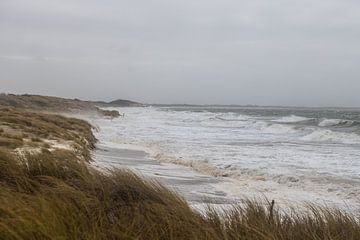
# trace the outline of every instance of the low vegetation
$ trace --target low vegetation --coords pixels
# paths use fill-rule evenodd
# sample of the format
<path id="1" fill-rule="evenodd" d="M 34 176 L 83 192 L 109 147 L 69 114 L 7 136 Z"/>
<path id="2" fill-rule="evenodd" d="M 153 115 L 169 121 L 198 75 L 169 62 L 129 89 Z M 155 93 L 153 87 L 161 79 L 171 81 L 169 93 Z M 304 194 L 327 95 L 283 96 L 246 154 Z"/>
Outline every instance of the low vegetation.
<path id="1" fill-rule="evenodd" d="M 311 239 L 360 239 L 360 228 L 358 219 L 340 211 L 311 207 L 311 212 L 304 214 L 295 211 L 285 214 L 271 204 L 265 205 L 249 200 L 245 205 L 236 206 L 229 210 L 219 213 L 211 209 L 202 214 L 195 211 L 180 197 L 157 183 L 145 181 L 130 172 L 122 170 L 113 170 L 106 174 L 93 169 L 75 154 L 66 150 L 58 150 L 51 152 L 47 151 L 37 154 L 20 157 L 5 151 L 0 151 L 0 239 L 165 239 Z"/>
<path id="2" fill-rule="evenodd" d="M 106 107 L 107 103 L 102 102 L 98 102 L 84 101 L 77 99 L 67 99 L 56 97 L 45 96 L 24 94 L 25 95 L 5 94 L 0 94 L 0 105 L 3 106 L 19 108 L 24 109 L 29 109 L 38 111 L 61 112 L 91 112 L 108 117 L 115 118 L 120 116 L 119 112 L 114 110 L 112 111 L 104 110 L 99 108 L 98 105 Z"/>
<path id="3" fill-rule="evenodd" d="M 6 149 L 19 150 L 47 148 L 51 148 L 51 145 L 62 144 L 64 148 L 69 147 L 77 151 L 78 154 L 82 155 L 84 159 L 90 159 L 90 150 L 94 148 L 96 140 L 93 134 L 91 125 L 85 121 L 73 118 L 69 118 L 58 115 L 48 114 L 37 112 L 28 111 L 23 109 L 16 108 L 2 107 L 0 105 L 0 148 Z"/>
<path id="4" fill-rule="evenodd" d="M 334 209 L 309 206 L 306 211 L 293 209 L 285 212 L 281 211 L 274 202 L 267 203 L 252 201 L 219 212 L 209 207 L 205 212 L 200 213 L 191 208 L 183 198 L 156 182 L 145 180 L 126 170 L 113 169 L 106 172 L 97 171 L 89 163 L 91 159 L 90 151 L 94 148 L 96 140 L 92 133 L 91 125 L 81 120 L 48 114 L 28 111 L 16 108 L 2 107 L 0 111 L 0 239 L 8 240 L 27 239 L 144 239 L 252 239 L 259 240 L 326 239 L 360 239 L 360 230 L 359 217 Z M 70 143 L 74 146 L 70 149 L 57 147 L 50 144 L 62 142 Z"/>

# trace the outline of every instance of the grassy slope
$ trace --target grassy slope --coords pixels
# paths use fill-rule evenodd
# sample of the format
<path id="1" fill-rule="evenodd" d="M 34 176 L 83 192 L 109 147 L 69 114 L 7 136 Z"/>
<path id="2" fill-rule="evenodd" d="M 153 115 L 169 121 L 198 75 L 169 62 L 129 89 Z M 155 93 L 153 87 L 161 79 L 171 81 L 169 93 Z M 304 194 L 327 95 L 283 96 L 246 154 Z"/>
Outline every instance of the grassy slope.
<path id="1" fill-rule="evenodd" d="M 1 108 L 0 113 L 0 139 L 4 139 L 5 145 L 0 140 L 0 239 L 207 239 L 360 239 L 360 230 L 359 219 L 336 210 L 309 207 L 306 213 L 298 210 L 285 214 L 270 203 L 265 205 L 250 201 L 242 206 L 237 206 L 220 214 L 210 209 L 203 215 L 191 209 L 182 198 L 157 183 L 145 181 L 130 172 L 122 170 L 114 170 L 106 174 L 93 169 L 88 163 L 91 159 L 89 152 L 94 146 L 96 140 L 92 134 L 90 125 L 84 121 L 47 114 L 12 108 Z M 71 150 L 58 149 L 43 145 L 46 139 L 61 141 L 70 141 L 79 146 Z M 17 150 L 27 144 L 31 147 L 40 147 L 40 151 L 30 154 L 18 154 Z M 12 138 L 17 144 L 7 144 Z M 31 141 L 32 137 L 40 140 Z"/>
<path id="2" fill-rule="evenodd" d="M 109 111 L 100 109 L 95 105 L 101 105 L 106 106 L 106 103 L 84 101 L 76 99 L 67 99 L 55 97 L 35 95 L 30 95 L 26 94 L 22 95 L 6 94 L 0 94 L 0 106 L 14 107 L 24 109 L 28 109 L 40 111 L 61 112 L 77 112 L 81 111 L 92 112 L 98 113 L 98 114 L 110 117 L 119 117 L 119 113 L 116 111 Z"/>
<path id="3" fill-rule="evenodd" d="M 16 108 L 2 107 L 0 104 L 0 149 L 6 149 L 26 151 L 28 148 L 38 152 L 47 149 L 51 149 L 59 143 L 63 143 L 67 147 L 72 149 L 85 159 L 90 159 L 90 150 L 94 148 L 96 140 L 92 132 L 91 125 L 85 121 L 73 118 L 67 118 L 59 115 L 47 114 L 39 112 L 34 112 Z"/>

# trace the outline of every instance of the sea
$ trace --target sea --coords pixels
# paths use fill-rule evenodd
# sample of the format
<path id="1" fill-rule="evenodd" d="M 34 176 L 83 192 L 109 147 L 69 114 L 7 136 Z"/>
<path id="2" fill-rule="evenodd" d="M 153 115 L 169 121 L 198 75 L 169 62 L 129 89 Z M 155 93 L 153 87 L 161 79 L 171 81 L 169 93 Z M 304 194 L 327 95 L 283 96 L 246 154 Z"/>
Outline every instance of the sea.
<path id="1" fill-rule="evenodd" d="M 229 196 L 235 197 L 257 192 L 266 196 L 288 199 L 291 203 L 294 198 L 312 202 L 337 203 L 353 206 L 360 204 L 360 109 L 324 108 L 277 107 L 238 106 L 169 106 L 159 106 L 124 108 L 111 108 L 125 114 L 122 117 L 110 120 L 98 119 L 94 123 L 100 128 L 96 135 L 100 142 L 125 147 L 135 146 L 148 153 L 150 159 L 159 163 L 181 165 L 193 171 L 219 179 L 225 179 L 232 184 L 221 187 Z"/>

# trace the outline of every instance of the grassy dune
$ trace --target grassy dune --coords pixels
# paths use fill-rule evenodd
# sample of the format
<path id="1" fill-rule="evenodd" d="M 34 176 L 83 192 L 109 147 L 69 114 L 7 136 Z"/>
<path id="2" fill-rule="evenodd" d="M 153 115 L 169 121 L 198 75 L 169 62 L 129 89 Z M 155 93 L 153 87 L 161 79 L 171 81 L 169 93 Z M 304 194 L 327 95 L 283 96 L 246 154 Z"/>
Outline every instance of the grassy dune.
<path id="1" fill-rule="evenodd" d="M 0 108 L 0 239 L 134 239 L 270 239 L 360 239 L 360 226 L 358 217 L 338 210 L 311 206 L 305 211 L 295 210 L 283 212 L 273 203 L 261 204 L 253 200 L 220 213 L 210 208 L 206 212 L 201 214 L 192 209 L 180 196 L 155 182 L 145 181 L 129 171 L 113 169 L 107 173 L 101 172 L 91 167 L 91 151 L 96 141 L 89 124 L 81 120 L 12 108 Z M 48 143 L 49 139 L 51 143 L 60 142 L 70 143 L 71 148 L 59 148 Z M 29 151 L 18 151 L 24 149 Z"/>
<path id="2" fill-rule="evenodd" d="M 97 105 L 107 106 L 107 103 L 103 102 L 98 102 L 84 101 L 77 99 L 67 99 L 56 97 L 36 95 L 32 95 L 26 94 L 22 95 L 6 94 L 0 94 L 0 106 L 13 107 L 21 109 L 29 109 L 38 111 L 61 112 L 91 112 L 99 114 L 104 116 L 111 117 L 115 118 L 120 116 L 119 112 L 115 111 L 111 111 L 100 109 Z"/>
<path id="3" fill-rule="evenodd" d="M 48 114 L 37 112 L 33 112 L 18 108 L 0 107 L 0 149 L 2 148 L 15 150 L 23 150 L 26 152 L 27 149 L 35 150 L 38 152 L 43 149 L 48 149 L 52 147 L 51 143 L 64 143 L 78 153 L 82 155 L 84 159 L 90 159 L 90 150 L 94 148 L 96 140 L 92 132 L 91 125 L 85 121 L 73 118 L 69 118 L 58 115 Z"/>

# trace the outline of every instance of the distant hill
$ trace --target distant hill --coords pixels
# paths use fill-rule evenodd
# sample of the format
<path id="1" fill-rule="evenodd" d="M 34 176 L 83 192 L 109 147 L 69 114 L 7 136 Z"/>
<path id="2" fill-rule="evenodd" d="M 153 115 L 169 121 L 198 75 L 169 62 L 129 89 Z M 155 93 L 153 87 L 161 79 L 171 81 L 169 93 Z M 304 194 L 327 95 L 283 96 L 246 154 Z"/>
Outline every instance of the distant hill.
<path id="1" fill-rule="evenodd" d="M 106 103 L 106 105 L 116 107 L 137 107 L 144 106 L 144 104 L 132 101 L 120 99 L 116 100 L 115 100 L 108 103 Z"/>

